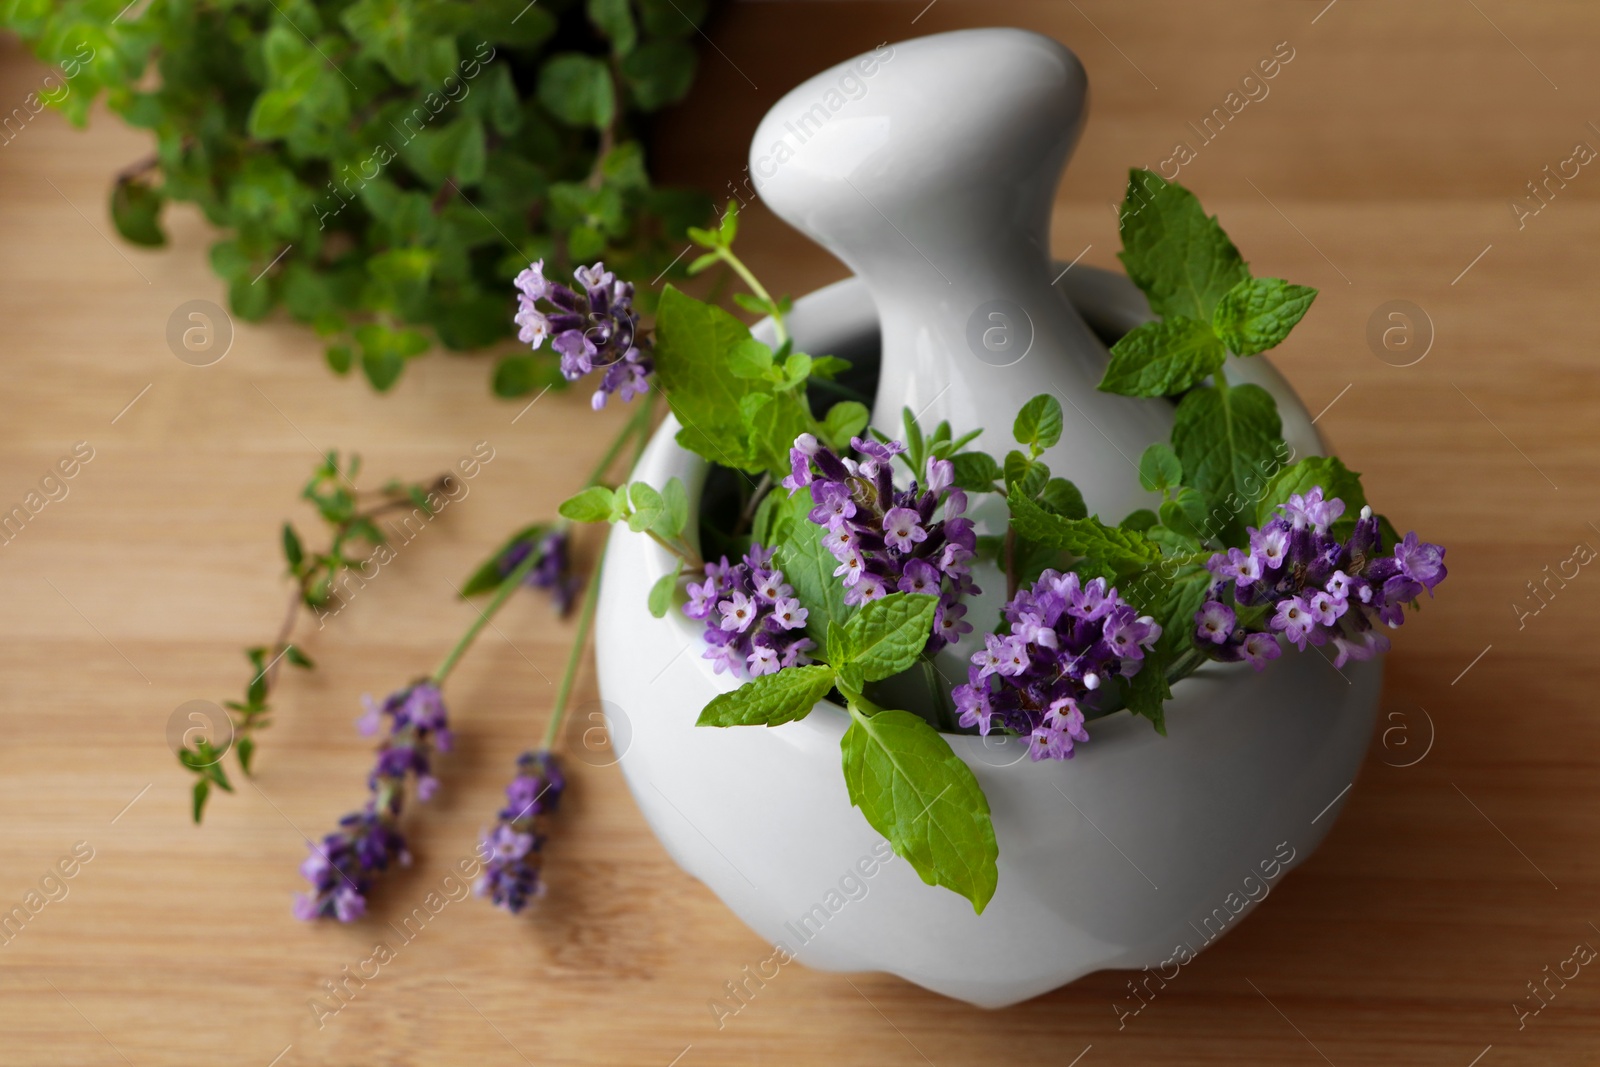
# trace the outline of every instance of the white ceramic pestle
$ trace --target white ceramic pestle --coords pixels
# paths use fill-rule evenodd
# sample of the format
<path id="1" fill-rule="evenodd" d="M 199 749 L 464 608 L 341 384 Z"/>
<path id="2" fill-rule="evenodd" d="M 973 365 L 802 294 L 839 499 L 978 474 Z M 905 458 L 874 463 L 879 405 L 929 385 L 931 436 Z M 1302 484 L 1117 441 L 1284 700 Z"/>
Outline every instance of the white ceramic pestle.
<path id="1" fill-rule="evenodd" d="M 1111 523 L 1153 499 L 1137 486 L 1137 458 L 1147 445 L 1170 434 L 1172 406 L 1163 402 L 1119 397 L 1095 389 L 1108 359 L 1104 348 L 1053 282 L 1048 235 L 1054 192 L 1083 122 L 1087 79 L 1075 54 L 1049 38 L 1017 29 L 977 29 L 937 35 L 882 47 L 810 78 L 779 101 L 760 124 L 751 147 L 751 175 L 762 198 L 778 215 L 838 256 L 866 283 L 879 312 L 882 334 L 882 370 L 872 424 L 900 437 L 902 408 L 910 406 L 926 429 L 947 417 L 957 433 L 983 428 L 979 445 L 1000 457 L 1011 447 L 1011 424 L 1022 403 L 1043 392 L 1058 396 L 1065 414 L 1065 433 L 1045 457 L 1053 471 L 1076 482 L 1092 511 Z"/>

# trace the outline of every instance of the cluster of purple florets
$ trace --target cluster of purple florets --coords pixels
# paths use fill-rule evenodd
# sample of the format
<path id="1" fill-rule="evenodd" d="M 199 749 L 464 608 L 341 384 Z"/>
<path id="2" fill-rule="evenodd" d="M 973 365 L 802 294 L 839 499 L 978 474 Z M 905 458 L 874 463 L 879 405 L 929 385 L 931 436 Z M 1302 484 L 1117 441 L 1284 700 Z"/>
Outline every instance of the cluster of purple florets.
<path id="1" fill-rule="evenodd" d="M 439 687 L 432 680 L 422 680 L 389 696 L 381 705 L 365 696 L 367 711 L 357 722 L 363 734 L 375 734 L 385 716 L 390 717 L 390 731 L 381 746 L 368 782 L 371 795 L 363 810 L 342 817 L 338 829 L 314 844 L 300 871 L 311 884 L 310 891 L 295 898 L 294 913 L 304 921 L 329 916 L 346 923 L 360 917 L 366 910 L 366 897 L 376 877 L 394 863 L 407 867 L 411 861 L 404 837 L 397 828 L 407 777 L 415 775 L 418 800 L 427 801 L 439 784 L 431 773 L 430 751 L 448 751 L 452 740 Z"/>
<path id="2" fill-rule="evenodd" d="M 541 817 L 556 813 L 566 782 L 557 758 L 548 749 L 524 753 L 518 760 L 518 774 L 506 788 L 507 804 L 499 813 L 496 827 L 484 836 L 481 849 L 488 854 L 484 870 L 475 887 L 477 895 L 489 897 L 494 904 L 514 914 L 520 912 L 531 900 L 543 895 L 544 886 L 539 877 L 542 847 L 546 839 L 539 829 Z"/>
<path id="3" fill-rule="evenodd" d="M 816 646 L 806 635 L 807 613 L 781 571 L 772 566 L 773 551 L 754 543 L 739 562 L 730 564 L 725 556 L 704 566 L 704 582 L 688 584 L 688 599 L 682 611 L 691 619 L 706 621 L 705 638 L 709 646 L 703 657 L 712 661 L 715 674 L 728 670 L 736 676 L 758 676 L 811 662 L 806 653 Z"/>
<path id="4" fill-rule="evenodd" d="M 1318 486 L 1278 507 L 1281 513 L 1259 529 L 1249 529 L 1249 550 L 1233 548 L 1213 556 L 1206 566 L 1218 579 L 1209 599 L 1195 615 L 1197 643 L 1213 658 L 1230 661 L 1247 660 L 1259 670 L 1281 654 L 1279 634 L 1297 646 L 1333 644 L 1336 668 L 1351 660 L 1366 660 L 1388 650 L 1390 642 L 1374 625 L 1378 621 L 1393 629 L 1403 624 L 1405 607 L 1447 577 L 1443 546 L 1420 541 L 1413 531 L 1385 554 L 1378 518 L 1365 506 L 1347 542 L 1331 536 L 1328 530 L 1346 509 L 1339 498 L 1326 499 Z M 1242 613 L 1260 620 L 1247 626 L 1240 621 Z"/>
<path id="5" fill-rule="evenodd" d="M 560 615 L 568 614 L 579 586 L 571 571 L 569 535 L 565 529 L 557 528 L 515 543 L 503 554 L 497 564 L 497 570 L 503 578 L 509 575 L 526 560 L 530 552 L 536 553 L 538 558 L 522 581 L 524 585 L 548 591 Z"/>
<path id="6" fill-rule="evenodd" d="M 857 605 L 897 592 L 938 596 L 934 625 L 925 651 L 932 654 L 972 630 L 961 597 L 982 592 L 972 581 L 968 564 L 976 554 L 976 533 L 973 522 L 964 516 L 967 494 L 953 486 L 954 466 L 949 460 L 927 459 L 925 485 L 912 481 L 904 491 L 893 487 L 892 458 L 906 451 L 904 444 L 852 438 L 851 445 L 860 458 L 839 457 L 810 434 L 801 434 L 791 450 L 792 473 L 781 483 L 792 492 L 809 486 L 814 505 L 808 518 L 828 530 L 823 542 L 839 563 L 835 572 L 846 588 L 845 604 Z"/>
<path id="7" fill-rule="evenodd" d="M 561 370 L 567 381 L 575 381 L 597 370 L 603 375 L 590 403 L 596 411 L 604 407 L 609 396 L 615 392 L 625 402 L 649 390 L 648 380 L 654 368 L 649 341 L 639 333 L 639 315 L 633 308 L 633 285 L 620 281 L 600 263 L 575 269 L 574 277 L 584 291 L 580 292 L 545 278 L 542 259 L 521 272 L 514 281 L 519 291 L 519 310 L 513 319 L 519 327 L 519 339 L 537 350 L 547 337 L 561 358 Z M 544 311 L 538 307 L 540 300 L 550 306 Z"/>
<path id="8" fill-rule="evenodd" d="M 1082 702 L 1111 679 L 1136 675 L 1143 664 L 1144 654 L 1160 637 L 1163 629 L 1150 616 L 1140 616 L 1102 577 L 1083 582 L 1078 574 L 1046 570 L 1032 586 L 1019 592 L 1003 609 L 1012 633 L 987 635 L 985 649 L 973 655 L 967 683 L 952 690 L 961 725 L 987 736 L 997 724 L 1028 740 L 1030 757 L 1035 760 L 1072 758 L 1075 743 L 1088 742 Z"/>

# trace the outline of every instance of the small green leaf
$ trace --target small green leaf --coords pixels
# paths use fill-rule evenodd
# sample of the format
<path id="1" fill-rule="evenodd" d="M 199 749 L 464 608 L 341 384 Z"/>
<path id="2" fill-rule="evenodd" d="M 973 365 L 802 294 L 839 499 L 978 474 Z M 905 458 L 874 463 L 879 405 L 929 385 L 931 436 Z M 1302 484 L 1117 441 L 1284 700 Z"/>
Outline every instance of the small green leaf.
<path id="1" fill-rule="evenodd" d="M 326 362 L 331 370 L 340 375 L 347 374 L 352 366 L 353 358 L 353 353 L 350 347 L 346 345 L 330 345 L 325 352 Z"/>
<path id="2" fill-rule="evenodd" d="M 937 598 L 929 595 L 895 593 L 866 603 L 844 625 L 847 661 L 859 665 L 867 681 L 878 681 L 907 670 L 917 661 L 931 633 L 938 602 Z"/>
<path id="3" fill-rule="evenodd" d="M 1180 488 L 1173 498 L 1161 504 L 1159 510 L 1161 523 L 1170 529 L 1201 541 L 1207 541 L 1216 537 L 1219 531 L 1213 528 L 1207 500 L 1204 494 L 1190 487 L 1185 486 Z"/>
<path id="4" fill-rule="evenodd" d="M 1158 649 L 1145 652 L 1140 670 L 1130 681 L 1127 699 L 1128 709 L 1134 714 L 1149 719 L 1159 735 L 1166 736 L 1164 717 L 1164 704 L 1172 696 L 1170 686 L 1166 679 L 1167 655 Z M 1192 617 L 1187 628 L 1193 630 Z"/>
<path id="5" fill-rule="evenodd" d="M 300 540 L 291 524 L 285 521 L 282 528 L 282 545 L 284 554 L 291 570 L 297 572 L 303 561 L 304 557 L 303 549 Z"/>
<path id="6" fill-rule="evenodd" d="M 644 111 L 653 111 L 679 101 L 686 95 L 692 83 L 697 60 L 695 49 L 682 41 L 670 40 L 651 40 L 634 49 L 619 65 L 622 76 L 639 108 Z"/>
<path id="7" fill-rule="evenodd" d="M 111 201 L 111 216 L 118 232 L 131 243 L 146 247 L 159 247 L 167 242 L 160 225 L 160 215 L 165 199 L 160 191 L 136 179 L 121 179 L 113 187 Z"/>
<path id="8" fill-rule="evenodd" d="M 687 492 L 681 480 L 677 477 L 673 477 L 667 483 L 662 492 L 665 509 L 664 519 L 669 537 L 681 537 L 687 528 L 689 517 L 689 504 Z"/>
<path id="9" fill-rule="evenodd" d="M 666 511 L 666 504 L 660 493 L 645 482 L 634 482 L 627 488 L 633 512 L 628 516 L 628 527 L 634 532 L 642 532 L 655 526 L 662 518 Z"/>
<path id="10" fill-rule="evenodd" d="M 1149 446 L 1141 456 L 1138 467 L 1140 484 L 1146 491 L 1163 491 L 1180 484 L 1183 472 L 1181 463 L 1172 448 L 1164 442 L 1156 442 Z"/>
<path id="11" fill-rule="evenodd" d="M 1241 356 L 1250 356 L 1274 347 L 1282 342 L 1307 311 L 1317 294 L 1317 289 L 1292 284 L 1277 278 L 1254 278 L 1238 283 L 1220 299 L 1212 319 L 1213 328 L 1228 349 Z"/>
<path id="12" fill-rule="evenodd" d="M 610 125 L 615 112 L 615 95 L 610 73 L 604 61 L 579 53 L 563 53 L 545 60 L 539 74 L 538 97 L 541 104 L 561 121 L 570 126 L 603 129 Z"/>
<path id="13" fill-rule="evenodd" d="M 860 809 L 870 825 L 888 840 L 896 853 L 909 861 L 926 884 L 945 886 L 969 900 L 980 915 L 995 892 L 998 848 L 986 798 L 971 769 L 954 754 L 945 738 L 919 717 L 900 710 L 885 710 L 869 717 L 852 708 L 852 721 L 841 742 L 843 768 L 851 803 Z"/>
<path id="14" fill-rule="evenodd" d="M 1038 496 L 1038 501 L 1044 509 L 1054 514 L 1070 519 L 1083 519 L 1088 515 L 1087 507 L 1080 491 L 1076 485 L 1067 479 L 1056 477 L 1049 479 Z"/>
<path id="15" fill-rule="evenodd" d="M 961 452 L 950 458 L 954 468 L 954 485 L 968 492 L 997 492 L 996 480 L 1000 478 L 1003 472 L 999 464 L 985 452 Z"/>
<path id="16" fill-rule="evenodd" d="M 1137 570 L 1159 559 L 1161 555 L 1159 547 L 1138 532 L 1104 525 L 1095 518 L 1069 519 L 1052 514 L 1025 496 L 1013 492 L 1008 497 L 1012 526 L 1019 536 L 1057 550 L 1064 551 L 1099 562 L 1118 574 Z"/>
<path id="17" fill-rule="evenodd" d="M 683 565 L 680 561 L 669 573 L 665 574 L 653 584 L 648 597 L 648 608 L 654 618 L 663 618 L 667 614 L 675 594 Z"/>
<path id="18" fill-rule="evenodd" d="M 823 421 L 824 435 L 827 443 L 837 451 L 842 451 L 848 447 L 851 438 L 861 435 L 871 416 L 865 405 L 855 401 L 840 401 L 830 407 Z M 814 361 L 812 369 L 814 377 L 821 361 Z"/>
<path id="19" fill-rule="evenodd" d="M 192 798 L 192 815 L 194 824 L 199 824 L 202 820 L 203 810 L 209 794 L 209 780 L 201 778 L 194 783 Z"/>
<path id="20" fill-rule="evenodd" d="M 1043 490 L 1050 476 L 1048 467 L 1041 461 L 1029 458 L 1020 451 L 1013 450 L 1007 454 L 1004 465 L 1004 477 L 1009 493 L 1019 493 L 1033 499 Z"/>
<path id="21" fill-rule="evenodd" d="M 1111 348 L 1111 361 L 1098 388 L 1103 391 L 1138 397 L 1164 397 L 1184 392 L 1214 373 L 1226 359 L 1226 350 L 1207 323 L 1181 317 L 1171 317 L 1161 321 L 1142 324 L 1116 342 Z"/>
<path id="22" fill-rule="evenodd" d="M 1014 422 L 1013 432 L 1017 443 L 1030 446 L 1036 454 L 1052 447 L 1059 441 L 1064 427 L 1063 412 L 1059 401 L 1049 394 L 1041 394 L 1028 401 L 1019 412 Z"/>
<path id="23" fill-rule="evenodd" d="M 590 523 L 611 521 L 613 513 L 616 494 L 611 490 L 603 486 L 592 486 L 563 502 L 558 509 L 559 515 L 572 521 Z"/>
<path id="24" fill-rule="evenodd" d="M 244 773 L 249 774 L 251 761 L 253 755 L 255 744 L 252 738 L 247 736 L 239 739 L 235 747 L 238 755 L 240 766 Z"/>
<path id="25" fill-rule="evenodd" d="M 309 657 L 305 655 L 297 645 L 291 644 L 286 646 L 285 651 L 286 658 L 289 663 L 301 669 L 314 669 L 314 663 Z"/>
<path id="26" fill-rule="evenodd" d="M 1151 171 L 1133 168 L 1119 216 L 1123 250 L 1119 255 L 1134 283 L 1145 292 L 1153 311 L 1163 318 L 1180 316 L 1209 324 L 1219 299 L 1237 284 L 1250 277 L 1244 261 L 1215 218 L 1207 216 L 1192 192 L 1175 183 L 1168 183 Z"/>
<path id="27" fill-rule="evenodd" d="M 774 673 L 756 677 L 730 692 L 719 694 L 701 711 L 696 726 L 779 725 L 804 718 L 834 685 L 834 671 L 829 665 L 817 665 L 785 668 Z"/>

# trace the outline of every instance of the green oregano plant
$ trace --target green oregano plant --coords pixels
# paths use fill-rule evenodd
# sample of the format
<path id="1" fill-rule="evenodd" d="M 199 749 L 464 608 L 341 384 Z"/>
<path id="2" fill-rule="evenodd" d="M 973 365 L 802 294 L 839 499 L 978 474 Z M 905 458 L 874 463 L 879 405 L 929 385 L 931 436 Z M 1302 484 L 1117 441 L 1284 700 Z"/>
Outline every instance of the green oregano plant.
<path id="1" fill-rule="evenodd" d="M 121 236 L 139 245 L 164 244 L 161 216 L 167 201 L 193 202 L 222 234 L 209 253 L 236 316 L 255 322 L 279 306 L 324 337 L 327 363 L 341 375 L 356 366 L 379 391 L 393 386 L 409 360 L 440 344 L 451 350 L 479 349 L 509 336 L 508 280 L 534 258 L 569 268 L 599 258 L 635 276 L 656 277 L 679 252 L 678 235 L 710 214 L 703 194 L 652 185 L 640 137 L 646 117 L 686 94 L 697 66 L 693 43 L 708 0 L 242 0 L 221 4 L 174 0 L 0 0 L 0 25 L 19 34 L 65 77 L 47 79 L 37 98 L 82 126 L 100 94 L 127 123 L 153 132 L 156 151 L 114 177 L 110 211 Z M 500 396 L 516 396 L 561 380 L 551 363 L 525 352 L 497 362 L 492 385 Z"/>

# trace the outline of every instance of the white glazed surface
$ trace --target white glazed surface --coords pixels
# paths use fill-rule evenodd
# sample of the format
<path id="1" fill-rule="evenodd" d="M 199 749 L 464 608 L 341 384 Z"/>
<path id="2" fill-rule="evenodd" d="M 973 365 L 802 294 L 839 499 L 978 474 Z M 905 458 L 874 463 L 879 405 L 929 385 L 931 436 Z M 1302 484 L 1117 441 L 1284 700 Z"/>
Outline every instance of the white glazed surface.
<path id="1" fill-rule="evenodd" d="M 1128 474 L 1128 460 L 1171 433 L 1171 405 L 1096 391 L 1107 351 L 1051 281 L 1049 223 L 1055 189 L 1083 124 L 1087 81 L 1076 55 L 1048 37 L 1017 29 L 987 28 L 934 35 L 886 46 L 820 73 L 785 95 L 765 116 L 752 141 L 751 172 L 762 199 L 774 212 L 840 258 L 866 284 L 879 312 L 884 357 L 872 424 L 886 430 L 898 429 L 903 405 L 932 425 L 947 418 L 957 434 L 1010 420 L 1025 401 L 1044 392 L 1058 396 L 1069 416 L 1061 440 L 1044 455 L 1054 472 L 1074 480 L 1092 511 L 1120 516 L 1155 502 Z M 865 86 L 853 99 L 838 93 L 839 85 Z"/>
<path id="2" fill-rule="evenodd" d="M 881 840 L 848 801 L 837 745 L 848 723 L 844 709 L 824 702 L 806 719 L 777 728 L 701 729 L 693 724 L 704 703 L 737 683 L 701 658 L 700 626 L 674 611 L 657 621 L 646 610 L 645 593 L 672 562 L 653 542 L 618 528 L 609 544 L 599 605 L 597 648 L 599 682 L 625 778 L 648 823 L 678 864 L 706 884 L 757 934 L 819 970 L 889 972 L 940 993 L 989 1008 L 1014 1004 L 1101 968 L 1158 966 L 1181 943 L 1198 952 L 1211 931 L 1236 925 L 1233 909 L 1265 885 L 1261 867 L 1285 841 L 1303 861 L 1331 827 L 1368 745 L 1376 712 L 1382 664 L 1351 663 L 1338 673 L 1317 650 L 1289 651 L 1262 674 L 1243 665 L 1211 666 L 1175 687 L 1165 738 L 1125 713 L 1091 723 L 1092 738 L 1071 761 L 1031 763 L 1017 744 L 951 736 L 954 749 L 974 770 L 988 798 L 999 844 L 999 889 L 981 917 L 955 893 L 926 885 L 897 857 L 863 879 L 857 864 Z M 821 354 L 872 334 L 877 322 L 867 288 L 850 278 L 798 302 L 790 322 L 801 348 Z M 1149 315 L 1127 279 L 1078 267 L 1061 284 L 1097 323 L 1125 329 Z M 666 421 L 633 475 L 656 485 L 680 476 L 697 503 L 706 466 L 675 443 L 676 421 Z M 1255 381 L 1275 394 L 1287 437 L 1300 455 L 1322 451 L 1304 408 L 1269 364 L 1260 358 L 1239 364 L 1234 379 Z"/>

